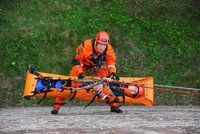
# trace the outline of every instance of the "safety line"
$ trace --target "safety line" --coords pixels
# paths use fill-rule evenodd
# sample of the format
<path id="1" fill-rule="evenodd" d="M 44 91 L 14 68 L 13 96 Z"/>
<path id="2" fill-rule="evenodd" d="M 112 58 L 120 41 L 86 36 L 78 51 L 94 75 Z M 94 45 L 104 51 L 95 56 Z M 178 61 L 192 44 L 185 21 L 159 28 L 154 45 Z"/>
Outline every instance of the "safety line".
<path id="1" fill-rule="evenodd" d="M 174 86 L 164 85 L 154 84 L 154 87 L 159 87 L 168 88 L 179 89 L 186 90 L 199 91 L 200 93 L 200 89 L 196 88 L 182 87 L 178 86 Z"/>

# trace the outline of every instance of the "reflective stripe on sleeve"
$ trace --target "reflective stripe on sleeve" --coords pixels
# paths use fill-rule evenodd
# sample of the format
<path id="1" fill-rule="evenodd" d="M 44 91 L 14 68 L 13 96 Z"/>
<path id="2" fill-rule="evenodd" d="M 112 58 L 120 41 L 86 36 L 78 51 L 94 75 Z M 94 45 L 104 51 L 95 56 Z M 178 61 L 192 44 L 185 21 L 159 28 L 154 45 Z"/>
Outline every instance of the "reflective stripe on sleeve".
<path id="1" fill-rule="evenodd" d="M 108 68 L 112 67 L 113 68 L 117 68 L 113 65 L 108 65 Z"/>

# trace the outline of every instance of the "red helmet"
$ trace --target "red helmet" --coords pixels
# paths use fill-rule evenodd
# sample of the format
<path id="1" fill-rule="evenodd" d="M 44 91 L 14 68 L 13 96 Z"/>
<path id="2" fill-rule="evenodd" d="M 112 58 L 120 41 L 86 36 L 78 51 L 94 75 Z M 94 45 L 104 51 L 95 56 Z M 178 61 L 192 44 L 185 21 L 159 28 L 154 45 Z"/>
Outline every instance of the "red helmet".
<path id="1" fill-rule="evenodd" d="M 109 36 L 107 32 L 103 31 L 99 32 L 96 34 L 95 40 L 97 43 L 104 44 L 108 44 L 109 42 Z"/>

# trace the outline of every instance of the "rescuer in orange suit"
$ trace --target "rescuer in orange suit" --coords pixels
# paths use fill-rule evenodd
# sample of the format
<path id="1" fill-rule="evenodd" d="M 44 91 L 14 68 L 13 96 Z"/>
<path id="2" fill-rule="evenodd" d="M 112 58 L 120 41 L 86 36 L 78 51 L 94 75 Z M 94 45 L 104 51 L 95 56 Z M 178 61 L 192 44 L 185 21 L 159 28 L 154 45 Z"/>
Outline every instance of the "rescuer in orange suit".
<path id="1" fill-rule="evenodd" d="M 79 79 L 83 79 L 86 74 L 88 71 L 92 71 L 93 75 L 93 76 L 102 77 L 111 77 L 112 79 L 119 80 L 119 78 L 117 74 L 116 73 L 116 66 L 115 68 L 116 61 L 116 57 L 114 51 L 112 47 L 109 43 L 110 42 L 109 35 L 107 32 L 103 31 L 99 32 L 98 32 L 95 38 L 96 39 L 87 39 L 76 48 L 76 55 L 72 61 L 73 66 L 71 72 L 70 71 L 70 76 L 78 76 Z M 116 102 L 111 98 L 104 94 L 101 94 L 102 99 L 106 99 L 111 101 L 107 102 L 111 107 L 111 112 L 121 113 L 122 111 L 118 106 Z M 61 98 L 56 98 L 54 108 L 51 112 L 51 114 L 58 114 L 58 110 L 60 109 L 61 105 L 58 105 L 63 103 L 65 99 Z M 98 89 L 100 87 L 96 86 L 98 87 L 93 87 Z"/>

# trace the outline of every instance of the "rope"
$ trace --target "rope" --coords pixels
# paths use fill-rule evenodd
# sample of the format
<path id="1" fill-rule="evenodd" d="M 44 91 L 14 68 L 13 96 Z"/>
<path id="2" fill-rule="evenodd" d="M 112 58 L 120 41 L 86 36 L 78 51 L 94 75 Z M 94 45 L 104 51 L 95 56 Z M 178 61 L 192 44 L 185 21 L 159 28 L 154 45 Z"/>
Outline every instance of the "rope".
<path id="1" fill-rule="evenodd" d="M 176 89 L 187 90 L 192 91 L 196 91 L 200 92 L 200 89 L 196 88 L 185 87 L 177 86 L 162 85 L 158 84 L 153 84 L 143 83 L 139 83 L 139 85 L 142 84 L 140 85 L 145 85 L 157 87 L 168 88 Z M 100 79 L 87 79 L 75 80 L 78 81 L 82 82 L 93 81 L 99 81 L 103 82 L 105 80 L 111 82 L 121 83 L 119 81 L 115 81 L 109 78 L 102 78 Z M 134 82 L 137 84 L 137 81 Z"/>
<path id="2" fill-rule="evenodd" d="M 166 90 L 158 88 L 154 88 L 159 92 L 156 93 L 161 92 L 165 93 L 163 92 L 172 93 L 184 94 L 188 95 L 186 94 L 196 96 L 200 96 L 200 93 L 192 91 L 187 90 L 189 91 L 186 90 L 172 90 L 174 89 Z"/>
<path id="3" fill-rule="evenodd" d="M 172 86 L 164 85 L 154 84 L 155 87 L 170 88 L 175 89 L 187 90 L 190 91 L 196 91 L 200 92 L 200 89 L 194 88 L 184 87 L 176 86 Z"/>
<path id="4" fill-rule="evenodd" d="M 62 89 L 71 89 L 75 91 L 84 89 L 88 89 L 93 88 L 93 87 L 102 83 L 103 82 L 99 81 L 93 84 L 82 87 L 65 87 Z"/>

